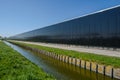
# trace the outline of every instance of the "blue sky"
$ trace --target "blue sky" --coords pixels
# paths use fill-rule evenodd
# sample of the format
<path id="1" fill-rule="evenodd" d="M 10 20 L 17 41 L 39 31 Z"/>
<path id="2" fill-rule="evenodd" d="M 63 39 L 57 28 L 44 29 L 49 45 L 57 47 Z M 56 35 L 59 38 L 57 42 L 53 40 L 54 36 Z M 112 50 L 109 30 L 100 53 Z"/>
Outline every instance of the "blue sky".
<path id="1" fill-rule="evenodd" d="M 35 29 L 36 29 L 47 26 L 53 24 L 63 21 L 67 19 L 69 19 L 80 16 L 94 12 L 107 8 L 112 7 L 118 5 L 120 5 L 120 0 L 0 0 L 0 35 L 5 36 L 11 36 L 28 31 Z"/>

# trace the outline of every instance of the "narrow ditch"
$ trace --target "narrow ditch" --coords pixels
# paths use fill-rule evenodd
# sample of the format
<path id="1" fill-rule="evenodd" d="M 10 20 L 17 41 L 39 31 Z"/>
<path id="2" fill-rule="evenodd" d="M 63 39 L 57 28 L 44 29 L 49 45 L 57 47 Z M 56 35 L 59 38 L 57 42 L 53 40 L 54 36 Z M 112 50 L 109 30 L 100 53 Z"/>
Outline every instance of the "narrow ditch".
<path id="1" fill-rule="evenodd" d="M 69 64 L 67 64 L 58 60 L 56 60 L 43 54 L 32 52 L 28 50 L 22 48 L 11 43 L 7 42 L 5 42 L 6 44 L 10 46 L 15 50 L 17 51 L 22 55 L 28 59 L 32 62 L 39 66 L 40 67 L 46 72 L 49 74 L 50 74 L 56 77 L 57 80 L 117 80 L 115 79 L 111 79 L 110 77 L 106 76 L 103 75 L 98 73 L 92 72 L 88 70 L 82 68 Z"/>

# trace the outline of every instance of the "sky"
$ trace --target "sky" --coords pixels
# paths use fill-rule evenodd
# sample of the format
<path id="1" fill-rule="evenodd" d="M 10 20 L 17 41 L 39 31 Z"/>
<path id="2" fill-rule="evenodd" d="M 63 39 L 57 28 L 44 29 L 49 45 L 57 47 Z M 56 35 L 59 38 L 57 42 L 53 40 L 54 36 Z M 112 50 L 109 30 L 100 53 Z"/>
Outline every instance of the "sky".
<path id="1" fill-rule="evenodd" d="M 6 37 L 13 36 L 17 34 L 18 34 L 29 31 L 40 28 L 51 25 L 57 23 L 62 22 L 62 21 L 71 19 L 75 17 L 81 16 L 87 14 L 88 14 L 104 9 L 118 5 L 120 5 L 120 0 L 0 0 L 0 36 Z"/>

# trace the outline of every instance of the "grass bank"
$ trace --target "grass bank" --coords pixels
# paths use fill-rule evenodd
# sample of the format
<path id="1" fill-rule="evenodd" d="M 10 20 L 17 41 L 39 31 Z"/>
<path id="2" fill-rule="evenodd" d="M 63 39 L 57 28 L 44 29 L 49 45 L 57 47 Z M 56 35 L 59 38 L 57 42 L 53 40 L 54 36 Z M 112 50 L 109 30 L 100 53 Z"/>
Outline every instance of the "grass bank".
<path id="1" fill-rule="evenodd" d="M 23 45 L 28 46 L 39 49 L 43 50 L 57 54 L 66 55 L 72 57 L 78 58 L 83 60 L 95 62 L 100 64 L 109 65 L 115 67 L 120 68 L 120 58 L 118 57 L 113 57 L 101 55 L 88 53 L 84 52 L 79 52 L 71 50 L 67 50 L 55 48 L 43 46 L 31 44 L 18 42 L 15 42 L 15 43 Z"/>
<path id="2" fill-rule="evenodd" d="M 52 77 L 54 76 L 49 75 L 46 73 L 36 65 L 31 62 L 21 55 L 16 51 L 11 48 L 1 41 L 0 42 L 0 80 L 54 80 L 56 79 Z"/>

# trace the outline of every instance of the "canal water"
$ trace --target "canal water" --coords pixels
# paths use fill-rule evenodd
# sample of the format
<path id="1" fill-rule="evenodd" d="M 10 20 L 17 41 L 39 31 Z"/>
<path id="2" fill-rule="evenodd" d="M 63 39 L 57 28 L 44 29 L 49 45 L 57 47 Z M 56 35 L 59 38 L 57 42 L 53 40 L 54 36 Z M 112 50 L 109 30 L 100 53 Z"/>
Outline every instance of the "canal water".
<path id="1" fill-rule="evenodd" d="M 29 60 L 37 65 L 41 68 L 46 72 L 49 74 L 50 74 L 56 77 L 57 80 L 116 80 L 118 79 L 113 79 L 107 76 L 105 76 L 101 74 L 89 71 L 90 70 L 86 70 L 82 68 L 80 68 L 76 66 L 62 62 L 58 60 L 54 60 L 54 59 L 39 53 L 35 53 L 28 50 L 26 50 L 20 47 L 15 45 L 8 42 L 4 42 L 8 45 L 11 46 L 14 50 L 18 51 L 18 52 Z"/>

